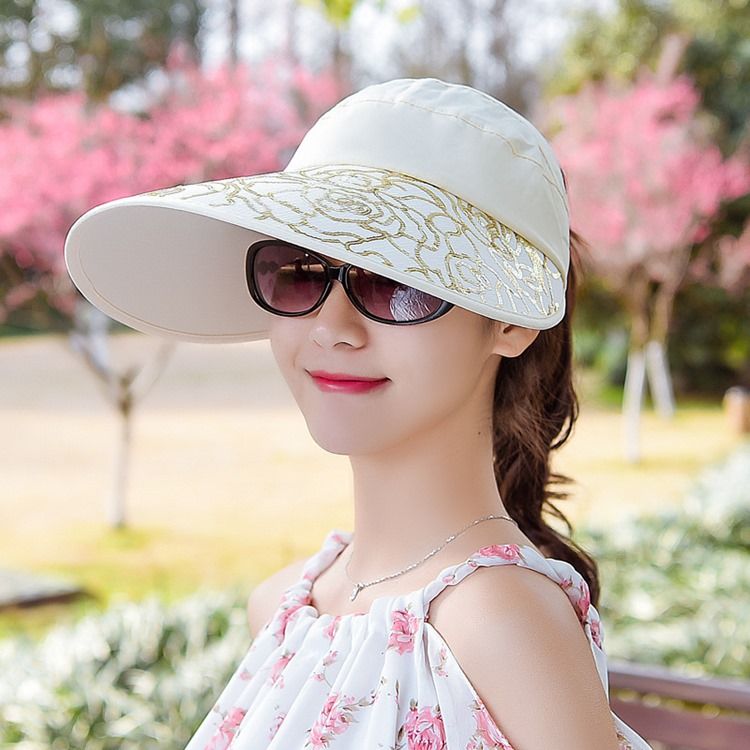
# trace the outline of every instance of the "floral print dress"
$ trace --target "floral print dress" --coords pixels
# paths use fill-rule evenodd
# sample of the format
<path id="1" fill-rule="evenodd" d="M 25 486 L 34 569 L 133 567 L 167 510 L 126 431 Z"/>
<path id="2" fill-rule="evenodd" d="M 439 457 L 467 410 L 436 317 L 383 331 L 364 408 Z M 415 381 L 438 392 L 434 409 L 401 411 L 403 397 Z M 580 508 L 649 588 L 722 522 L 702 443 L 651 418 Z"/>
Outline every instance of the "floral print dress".
<path id="1" fill-rule="evenodd" d="M 375 598 L 368 612 L 340 615 L 320 614 L 311 603 L 312 583 L 346 547 L 354 533 L 332 529 L 321 547 L 305 564 L 300 579 L 284 591 L 277 610 L 252 641 L 252 645 L 185 749 L 191 750 L 514 750 L 499 725 L 495 722 L 438 631 L 428 622 L 429 604 L 447 585 L 456 585 L 479 566 L 514 564 L 533 569 L 557 582 L 568 595 L 588 639 L 604 689 L 608 693 L 606 657 L 602 649 L 603 630 L 597 610 L 591 605 L 586 580 L 567 562 L 542 556 L 530 545 L 501 544 L 482 547 L 464 561 L 446 568 L 424 588 L 399 596 Z M 611 712 L 621 750 L 652 750 L 642 737 Z"/>

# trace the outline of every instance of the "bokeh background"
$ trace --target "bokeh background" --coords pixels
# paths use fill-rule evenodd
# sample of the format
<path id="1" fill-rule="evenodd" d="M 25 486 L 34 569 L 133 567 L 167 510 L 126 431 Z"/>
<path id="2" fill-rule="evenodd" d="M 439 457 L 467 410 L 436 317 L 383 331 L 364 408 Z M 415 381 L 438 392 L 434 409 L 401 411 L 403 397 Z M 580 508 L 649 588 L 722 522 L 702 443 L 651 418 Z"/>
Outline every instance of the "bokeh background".
<path id="1" fill-rule="evenodd" d="M 682 675 L 750 680 L 750 135 L 750 11 L 747 0 L 275 0 L 0 0 L 0 424 L 0 744 L 26 748 L 182 748 L 250 643 L 243 605 L 254 585 L 287 563 L 315 552 L 329 529 L 352 527 L 348 458 L 326 454 L 313 441 L 275 365 L 267 342 L 210 346 L 169 342 L 135 332 L 97 313 L 71 284 L 62 259 L 64 238 L 75 219 L 96 204 L 159 187 L 283 169 L 311 123 L 341 98 L 368 84 L 396 77 L 431 76 L 484 89 L 530 118 L 549 138 L 564 169 L 570 193 L 572 224 L 590 244 L 575 319 L 575 346 L 581 413 L 572 438 L 554 457 L 554 469 L 575 478 L 570 499 L 559 502 L 581 544 L 599 561 L 609 658 L 671 669 Z"/>

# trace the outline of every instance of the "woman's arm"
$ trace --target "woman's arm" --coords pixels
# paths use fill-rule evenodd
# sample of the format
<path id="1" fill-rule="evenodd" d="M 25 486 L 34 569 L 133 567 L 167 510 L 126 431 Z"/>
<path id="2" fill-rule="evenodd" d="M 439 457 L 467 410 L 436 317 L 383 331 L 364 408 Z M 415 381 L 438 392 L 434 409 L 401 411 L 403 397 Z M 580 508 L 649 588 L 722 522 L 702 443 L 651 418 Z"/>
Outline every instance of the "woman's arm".
<path id="1" fill-rule="evenodd" d="M 445 589 L 441 594 L 450 591 L 433 613 L 439 595 L 431 604 L 429 620 L 442 636 L 500 730 L 516 750 L 618 750 L 618 741 L 608 701 L 588 640 L 571 601 L 556 582 L 535 571 L 509 565 L 478 568 L 458 586 Z"/>

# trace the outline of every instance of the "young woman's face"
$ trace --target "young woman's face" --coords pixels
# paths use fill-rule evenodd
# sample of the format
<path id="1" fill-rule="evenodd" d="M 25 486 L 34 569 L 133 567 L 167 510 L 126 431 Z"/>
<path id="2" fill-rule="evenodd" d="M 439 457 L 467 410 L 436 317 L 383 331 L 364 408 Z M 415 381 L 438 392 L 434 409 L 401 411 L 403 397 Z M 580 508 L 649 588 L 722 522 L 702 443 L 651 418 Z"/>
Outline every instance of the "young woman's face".
<path id="1" fill-rule="evenodd" d="M 514 332 L 504 338 L 488 330 L 481 316 L 457 306 L 433 321 L 409 326 L 394 326 L 373 321 L 360 314 L 348 299 L 342 286 L 335 282 L 323 305 L 308 316 L 293 317 L 273 316 L 269 336 L 274 357 L 306 421 L 311 436 L 325 451 L 345 455 L 362 455 L 384 452 L 462 419 L 471 420 L 473 424 L 489 418 L 496 371 L 502 354 L 513 356 L 532 341 L 538 331 L 511 326 Z M 375 378 L 389 378 L 386 384 L 365 393 L 327 392 L 320 389 L 308 372 L 317 370 Z M 339 261 L 329 258 L 334 265 L 340 265 Z"/>

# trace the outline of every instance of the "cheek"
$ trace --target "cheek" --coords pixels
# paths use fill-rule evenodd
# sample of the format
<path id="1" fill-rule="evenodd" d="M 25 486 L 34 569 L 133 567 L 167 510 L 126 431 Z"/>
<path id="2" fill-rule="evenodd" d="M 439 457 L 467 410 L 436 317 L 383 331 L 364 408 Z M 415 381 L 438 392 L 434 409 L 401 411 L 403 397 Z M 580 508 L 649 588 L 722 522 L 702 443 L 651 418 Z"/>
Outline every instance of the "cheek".
<path id="1" fill-rule="evenodd" d="M 278 322 L 274 321 L 269 327 L 269 339 L 270 347 L 278 368 L 288 385 L 293 395 L 297 398 L 297 381 L 299 374 L 295 372 L 295 368 L 297 345 L 297 338 L 294 331 L 294 325 L 290 326 L 287 320 L 278 317 Z"/>
<path id="2" fill-rule="evenodd" d="M 442 351 L 424 354 L 419 360 L 420 367 L 413 372 L 409 384 L 404 384 L 403 397 L 403 408 L 406 420 L 410 417 L 424 428 L 436 425 L 466 408 L 471 401 L 477 384 L 477 379 L 474 373 L 473 360 L 466 351 Z"/>

